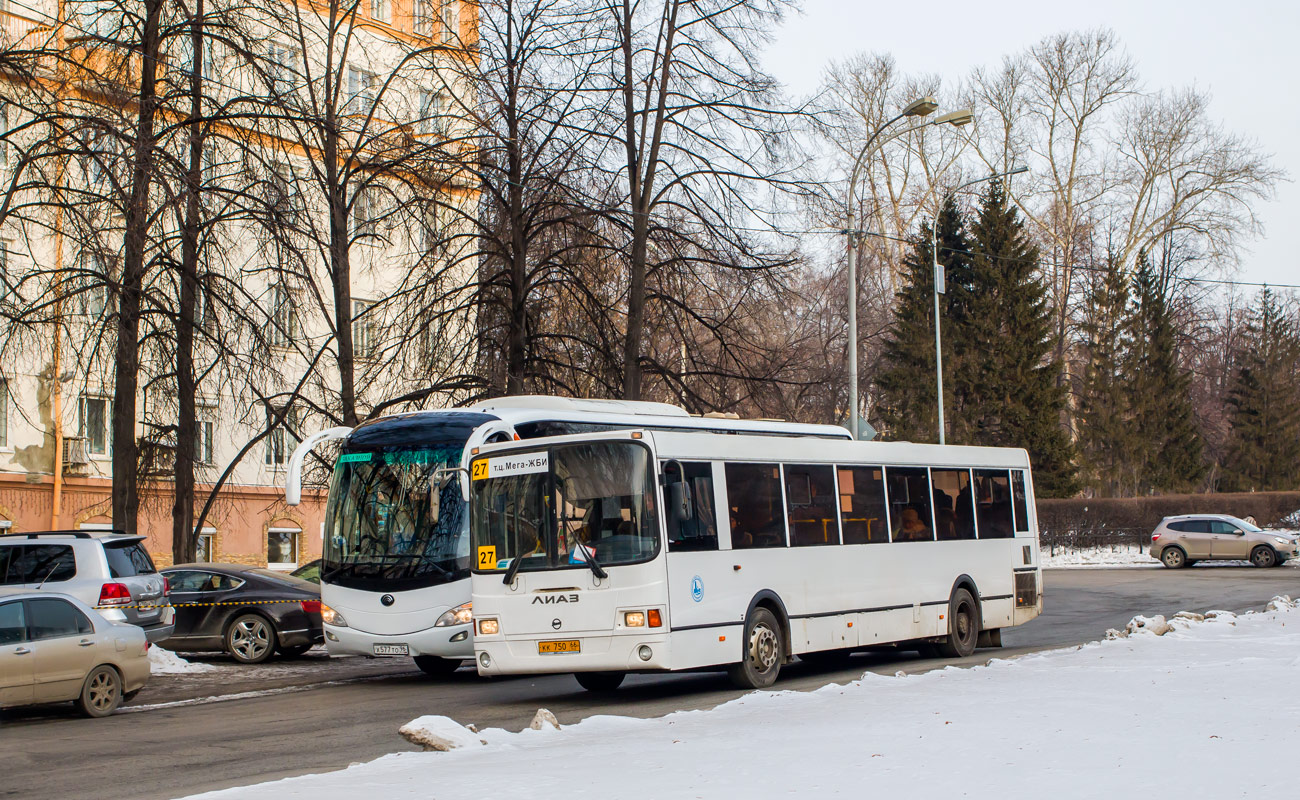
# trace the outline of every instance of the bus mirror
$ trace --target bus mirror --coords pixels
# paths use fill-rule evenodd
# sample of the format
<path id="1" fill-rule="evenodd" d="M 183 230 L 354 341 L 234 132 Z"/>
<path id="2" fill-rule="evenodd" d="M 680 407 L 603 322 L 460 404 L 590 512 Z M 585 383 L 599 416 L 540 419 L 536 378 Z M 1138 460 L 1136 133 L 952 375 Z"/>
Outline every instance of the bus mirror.
<path id="1" fill-rule="evenodd" d="M 433 521 L 437 522 L 440 505 L 441 491 L 450 485 L 453 480 L 462 472 L 460 486 L 462 499 L 468 502 L 468 482 L 464 479 L 469 473 L 466 468 L 445 466 L 436 469 L 429 478 L 431 495 L 431 511 L 433 515 Z"/>
<path id="2" fill-rule="evenodd" d="M 670 484 L 669 492 L 671 505 L 676 518 L 680 522 L 690 521 L 693 517 L 693 505 L 689 485 L 683 480 Z"/>

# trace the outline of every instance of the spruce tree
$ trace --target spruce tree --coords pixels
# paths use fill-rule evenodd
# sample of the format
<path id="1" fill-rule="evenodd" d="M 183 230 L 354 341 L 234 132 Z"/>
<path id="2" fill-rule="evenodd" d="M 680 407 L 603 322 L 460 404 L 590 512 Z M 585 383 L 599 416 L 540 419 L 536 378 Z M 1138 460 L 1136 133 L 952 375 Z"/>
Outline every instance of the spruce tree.
<path id="1" fill-rule="evenodd" d="M 1068 496 L 1078 491 L 1074 448 L 1061 423 L 1067 397 L 1060 381 L 1061 363 L 1053 357 L 1052 319 L 1045 288 L 1038 278 L 1039 252 L 1025 231 L 1018 209 L 1009 204 L 1001 182 L 990 182 L 972 229 L 973 249 L 969 319 L 965 332 L 967 358 L 962 362 L 959 392 L 967 404 L 961 419 L 954 423 L 954 443 L 1023 447 L 1030 453 L 1038 494 L 1051 497 Z"/>
<path id="2" fill-rule="evenodd" d="M 1189 394 L 1191 375 L 1179 366 L 1176 342 L 1176 327 L 1165 288 L 1146 254 L 1143 250 L 1139 255 L 1133 283 L 1134 305 L 1129 324 L 1131 347 L 1125 369 L 1130 378 L 1129 393 L 1134 444 L 1129 459 L 1135 493 L 1191 489 L 1206 473 L 1202 442 L 1195 423 Z"/>
<path id="3" fill-rule="evenodd" d="M 1300 371 L 1300 335 L 1294 315 L 1286 312 L 1271 291 L 1266 288 L 1248 322 L 1229 399 L 1231 430 L 1223 471 L 1222 488 L 1229 491 L 1296 490 L 1300 485 Z"/>
<path id="4" fill-rule="evenodd" d="M 1085 313 L 1082 327 L 1087 359 L 1079 394 L 1077 443 L 1083 480 L 1099 497 L 1124 495 L 1125 468 L 1132 446 L 1133 430 L 1129 405 L 1128 375 L 1124 372 L 1124 364 L 1131 341 L 1127 334 L 1130 296 L 1128 279 L 1117 260 L 1109 256 L 1104 271 L 1089 284 L 1085 300 Z"/>
<path id="5" fill-rule="evenodd" d="M 934 329 L 933 268 L 930 224 L 924 224 L 904 259 L 902 274 L 903 286 L 897 293 L 894 318 L 886 335 L 878 370 L 874 376 L 876 407 L 883 435 L 895 440 L 934 442 L 938 437 Z M 967 318 L 970 293 L 969 242 L 960 212 L 952 198 L 947 198 L 939 213 L 937 234 L 940 261 L 946 276 L 946 294 L 940 297 L 943 331 L 942 343 L 945 375 L 945 416 L 950 420 L 955 406 L 950 384 L 955 357 L 962 349 L 953 346 L 964 339 L 960 329 Z"/>

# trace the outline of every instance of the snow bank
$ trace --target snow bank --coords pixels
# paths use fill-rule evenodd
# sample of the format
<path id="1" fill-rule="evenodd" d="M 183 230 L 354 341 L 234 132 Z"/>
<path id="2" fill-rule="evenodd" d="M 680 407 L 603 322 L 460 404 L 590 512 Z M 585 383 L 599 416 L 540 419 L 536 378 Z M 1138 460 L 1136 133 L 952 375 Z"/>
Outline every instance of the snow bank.
<path id="1" fill-rule="evenodd" d="M 400 727 L 399 733 L 410 742 L 427 750 L 444 751 L 465 747 L 486 744 L 471 727 L 463 726 L 446 716 L 434 715 L 424 715 Z"/>
<path id="2" fill-rule="evenodd" d="M 156 645 L 152 645 L 148 651 L 152 675 L 168 674 L 191 674 L 204 673 L 216 671 L 216 667 L 210 664 L 194 663 Z"/>
<path id="3" fill-rule="evenodd" d="M 1113 567 L 1157 567 L 1162 566 L 1159 561 L 1149 556 L 1145 550 L 1140 551 L 1130 547 L 1119 546 L 1072 549 L 1058 549 L 1054 555 L 1049 548 L 1043 548 L 1040 552 L 1041 567 L 1048 568 Z"/>
<path id="4" fill-rule="evenodd" d="M 985 667 L 943 669 L 917 675 L 866 675 L 858 682 L 808 692 L 755 692 L 709 711 L 678 712 L 655 720 L 599 716 L 559 729 L 481 732 L 487 745 L 438 753 L 399 752 L 346 770 L 213 793 L 208 798 L 354 798 L 462 800 L 489 795 L 504 787 L 519 798 L 645 798 L 822 797 L 993 798 L 1016 796 L 1079 798 L 1285 797 L 1296 792 L 1287 754 L 1275 743 L 1300 741 L 1300 715 L 1291 691 L 1300 675 L 1300 609 L 1282 597 L 1258 614 L 1176 615 L 1170 619 L 1138 618 L 1114 638 L 1080 647 L 990 661 Z M 1274 769 L 1243 770 L 1264 758 Z"/>

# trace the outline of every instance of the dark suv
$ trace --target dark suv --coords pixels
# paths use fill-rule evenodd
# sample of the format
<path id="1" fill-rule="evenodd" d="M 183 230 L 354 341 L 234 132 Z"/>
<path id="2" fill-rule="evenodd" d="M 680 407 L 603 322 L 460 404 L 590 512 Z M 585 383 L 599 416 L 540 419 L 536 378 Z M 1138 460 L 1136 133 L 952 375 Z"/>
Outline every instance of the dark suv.
<path id="1" fill-rule="evenodd" d="M 172 635 L 174 628 L 174 611 L 170 605 L 166 580 L 157 570 L 142 543 L 144 536 L 128 536 L 121 532 L 47 531 L 40 532 L 0 534 L 0 586 L 57 592 L 70 595 L 92 607 L 108 620 L 136 625 L 142 628 L 150 642 L 158 642 Z"/>

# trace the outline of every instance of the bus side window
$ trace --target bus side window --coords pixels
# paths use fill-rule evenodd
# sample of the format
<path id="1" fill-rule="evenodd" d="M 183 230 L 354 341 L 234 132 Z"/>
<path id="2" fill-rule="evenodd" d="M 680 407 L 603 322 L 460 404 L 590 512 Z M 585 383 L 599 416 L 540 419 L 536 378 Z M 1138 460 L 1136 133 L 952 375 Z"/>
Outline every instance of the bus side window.
<path id="1" fill-rule="evenodd" d="M 936 468 L 931 470 L 935 505 L 935 518 L 938 540 L 976 539 L 974 511 L 969 469 L 942 469 Z"/>
<path id="2" fill-rule="evenodd" d="M 837 519 L 833 468 L 828 465 L 795 465 L 784 465 L 788 524 L 792 546 L 813 546 L 839 543 L 839 532 Z"/>
<path id="3" fill-rule="evenodd" d="M 931 510 L 932 497 L 928 470 L 924 467 L 886 467 L 893 542 L 930 541 L 934 539 Z"/>
<path id="4" fill-rule="evenodd" d="M 844 544 L 889 543 L 889 530 L 886 510 L 883 469 L 877 466 L 839 466 L 838 471 L 838 483 Z"/>
<path id="5" fill-rule="evenodd" d="M 785 522 L 779 466 L 775 464 L 727 463 L 725 467 L 731 531 L 732 549 L 739 549 L 782 547 L 786 545 Z"/>
<path id="6" fill-rule="evenodd" d="M 1025 475 L 1024 470 L 1011 470 L 1012 492 L 1015 521 L 1015 531 L 1020 532 L 1028 532 L 1030 529 L 1027 511 Z"/>
<path id="7" fill-rule="evenodd" d="M 670 508 L 665 515 L 668 534 L 669 552 L 705 551 L 718 549 L 712 466 L 709 462 L 672 462 L 664 463 L 663 471 L 669 482 L 681 481 L 682 476 L 678 474 L 678 464 L 685 472 L 685 479 L 690 488 L 693 512 L 691 520 L 680 521 Z M 668 490 L 664 489 L 666 499 Z"/>
<path id="8" fill-rule="evenodd" d="M 1014 522 L 1008 470 L 975 469 L 977 521 L 979 538 L 983 539 L 1012 537 L 1014 532 Z"/>

